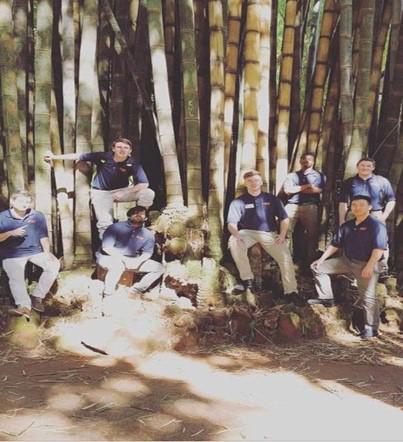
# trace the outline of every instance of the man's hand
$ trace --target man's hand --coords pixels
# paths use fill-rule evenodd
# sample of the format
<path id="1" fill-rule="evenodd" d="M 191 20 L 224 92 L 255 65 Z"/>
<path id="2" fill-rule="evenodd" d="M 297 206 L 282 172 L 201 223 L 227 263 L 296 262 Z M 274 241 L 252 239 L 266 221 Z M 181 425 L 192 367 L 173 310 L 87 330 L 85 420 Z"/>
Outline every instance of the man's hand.
<path id="1" fill-rule="evenodd" d="M 274 243 L 279 245 L 284 243 L 286 239 L 284 235 L 279 234 L 276 239 Z"/>
<path id="2" fill-rule="evenodd" d="M 371 278 L 374 272 L 374 269 L 372 265 L 367 265 L 369 264 L 365 265 L 361 272 L 361 276 L 364 278 L 368 279 Z"/>
<path id="3" fill-rule="evenodd" d="M 316 270 L 322 263 L 323 261 L 320 259 L 318 259 L 311 263 L 310 267 L 312 270 Z"/>
<path id="4" fill-rule="evenodd" d="M 238 245 L 242 246 L 246 246 L 244 245 L 246 244 L 244 239 L 239 235 L 235 237 L 236 241 L 237 241 Z"/>
<path id="5" fill-rule="evenodd" d="M 22 237 L 26 235 L 26 230 L 25 232 L 26 226 L 22 226 L 24 227 L 20 227 L 11 231 L 10 232 L 10 236 L 17 237 Z"/>
<path id="6" fill-rule="evenodd" d="M 117 191 L 119 192 L 114 192 L 113 195 L 113 200 L 116 201 L 122 201 L 126 195 L 126 192 L 124 191 Z"/>
<path id="7" fill-rule="evenodd" d="M 54 156 L 53 152 L 49 151 L 44 155 L 44 161 L 48 163 L 52 163 Z"/>

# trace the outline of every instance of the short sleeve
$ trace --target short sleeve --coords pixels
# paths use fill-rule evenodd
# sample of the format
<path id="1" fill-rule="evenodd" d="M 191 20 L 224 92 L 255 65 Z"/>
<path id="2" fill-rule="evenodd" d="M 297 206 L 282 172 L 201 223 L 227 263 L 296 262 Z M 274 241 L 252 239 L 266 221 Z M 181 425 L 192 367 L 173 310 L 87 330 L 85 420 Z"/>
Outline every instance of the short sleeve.
<path id="1" fill-rule="evenodd" d="M 149 182 L 144 170 L 142 166 L 138 164 L 134 164 L 133 167 L 132 175 L 135 181 L 135 184 L 142 183 L 148 184 Z"/>
<path id="2" fill-rule="evenodd" d="M 293 193 L 288 191 L 290 188 L 291 187 L 297 186 L 299 185 L 299 181 L 298 176 L 296 173 L 291 173 L 287 175 L 285 180 L 283 184 L 283 188 L 286 193 Z"/>
<path id="3" fill-rule="evenodd" d="M 115 224 L 113 224 L 108 227 L 104 233 L 102 240 L 102 248 L 114 247 L 116 242 Z"/>
<path id="4" fill-rule="evenodd" d="M 342 226 L 338 228 L 338 229 L 334 234 L 332 238 L 331 245 L 334 247 L 339 248 L 342 246 L 343 230 Z"/>
<path id="5" fill-rule="evenodd" d="M 277 197 L 275 197 L 275 203 L 274 201 L 275 207 L 275 216 L 277 216 L 279 220 L 283 220 L 288 218 L 287 212 L 285 210 L 283 204 L 279 198 Z"/>
<path id="6" fill-rule="evenodd" d="M 38 213 L 38 227 L 39 239 L 43 238 L 47 238 L 49 236 L 48 234 L 48 230 L 45 217 L 42 213 Z"/>
<path id="7" fill-rule="evenodd" d="M 153 235 L 150 235 L 150 236 L 146 241 L 143 247 L 142 253 L 146 253 L 153 254 L 154 250 L 155 243 L 155 239 Z"/>
<path id="8" fill-rule="evenodd" d="M 390 180 L 385 179 L 385 196 L 386 202 L 395 201 L 396 201 L 396 197 L 391 184 L 389 181 Z"/>
<path id="9" fill-rule="evenodd" d="M 373 245 L 373 249 L 380 249 L 385 250 L 387 249 L 388 241 L 386 226 L 383 223 L 379 222 L 378 224 L 377 222 L 374 232 Z"/>
<path id="10" fill-rule="evenodd" d="M 227 219 L 227 223 L 237 225 L 239 222 L 242 216 L 243 212 L 242 208 L 243 206 L 242 202 L 239 200 L 233 200 L 230 205 L 228 214 Z"/>
<path id="11" fill-rule="evenodd" d="M 341 194 L 340 192 L 339 202 L 346 203 L 348 203 L 350 199 L 350 193 L 351 183 L 351 179 L 347 179 L 342 183 Z"/>

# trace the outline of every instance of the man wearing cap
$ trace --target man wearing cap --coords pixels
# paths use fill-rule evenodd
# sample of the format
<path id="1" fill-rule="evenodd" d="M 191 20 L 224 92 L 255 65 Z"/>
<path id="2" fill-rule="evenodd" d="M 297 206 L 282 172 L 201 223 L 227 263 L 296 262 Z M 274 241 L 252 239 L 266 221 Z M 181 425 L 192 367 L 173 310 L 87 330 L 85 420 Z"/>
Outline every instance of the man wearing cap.
<path id="1" fill-rule="evenodd" d="M 2 260 L 2 266 L 8 277 L 10 290 L 16 304 L 16 308 L 10 310 L 10 314 L 29 317 L 32 308 L 39 312 L 44 312 L 43 300 L 57 277 L 60 266 L 58 259 L 50 252 L 50 246 L 46 221 L 43 214 L 31 208 L 33 200 L 27 191 L 20 191 L 12 194 L 10 200 L 10 209 L 0 212 L 0 256 Z M 44 269 L 30 298 L 28 294 L 25 279 L 25 268 L 28 261 Z"/>
<path id="2" fill-rule="evenodd" d="M 119 280 L 121 276 L 126 269 L 133 269 L 139 272 L 147 274 L 139 281 L 135 283 L 130 289 L 130 293 L 140 295 L 144 293 L 156 280 L 162 276 L 164 269 L 162 264 L 151 259 L 154 249 L 155 242 L 154 235 L 150 230 L 144 227 L 144 223 L 147 219 L 146 208 L 141 206 L 137 206 L 132 208 L 127 212 L 128 220 L 110 225 L 105 232 L 102 242 L 102 253 L 98 258 L 98 264 L 108 270 L 105 279 L 104 297 L 114 294 Z"/>
<path id="3" fill-rule="evenodd" d="M 380 267 L 379 262 L 387 247 L 387 234 L 385 224 L 370 215 L 371 207 L 371 199 L 366 195 L 355 195 L 351 200 L 351 209 L 354 219 L 348 221 L 340 226 L 331 243 L 322 256 L 311 265 L 314 275 L 316 290 L 319 298 L 307 300 L 309 305 L 321 304 L 329 308 L 335 304 L 329 275 L 342 274 L 351 274 L 356 278 L 358 291 L 365 313 L 366 321 L 365 328 L 361 334 L 362 339 L 378 336 L 379 318 L 379 307 L 375 289 L 379 277 Z M 342 256 L 327 260 L 339 250 L 342 252 Z"/>
<path id="4" fill-rule="evenodd" d="M 271 194 L 262 191 L 263 182 L 259 171 L 252 170 L 245 173 L 243 177 L 247 192 L 231 202 L 227 221 L 228 229 L 231 234 L 229 241 L 229 248 L 240 274 L 241 281 L 245 289 L 251 289 L 254 276 L 251 269 L 248 257 L 248 249 L 258 242 L 267 253 L 272 256 L 279 266 L 286 301 L 301 305 L 302 301 L 297 292 L 297 284 L 292 259 L 286 243 L 286 235 L 289 223 L 287 215 L 279 198 Z M 278 228 L 277 219 L 280 223 Z"/>
<path id="5" fill-rule="evenodd" d="M 315 155 L 310 152 L 305 152 L 300 158 L 301 170 L 288 174 L 284 183 L 283 188 L 288 197 L 287 203 L 285 207 L 289 220 L 289 226 L 288 233 L 291 244 L 292 242 L 292 237 L 296 223 L 299 221 L 306 231 L 307 237 L 307 254 L 306 258 L 309 264 L 314 260 L 318 242 L 319 222 L 318 213 L 320 201 L 320 196 L 323 190 L 325 183 L 325 176 L 320 172 L 314 169 Z"/>
<path id="6" fill-rule="evenodd" d="M 138 205 L 148 208 L 152 205 L 154 198 L 154 191 L 148 188 L 149 184 L 147 177 L 142 167 L 136 159 L 131 156 L 132 152 L 132 144 L 130 140 L 121 137 L 112 142 L 112 152 L 99 152 L 77 153 L 57 155 L 50 153 L 45 156 L 45 161 L 58 160 L 70 160 L 91 162 L 96 165 L 97 170 L 92 180 L 91 187 L 91 199 L 97 219 L 97 226 L 101 240 L 106 228 L 113 223 L 113 202 L 119 202 L 136 201 Z"/>

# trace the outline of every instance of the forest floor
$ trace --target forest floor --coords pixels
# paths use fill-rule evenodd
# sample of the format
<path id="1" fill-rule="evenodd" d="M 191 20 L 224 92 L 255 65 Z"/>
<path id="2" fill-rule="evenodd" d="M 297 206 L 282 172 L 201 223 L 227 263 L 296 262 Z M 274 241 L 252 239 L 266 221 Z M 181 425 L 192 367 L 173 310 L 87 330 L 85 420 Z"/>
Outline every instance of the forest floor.
<path id="1" fill-rule="evenodd" d="M 68 317 L 31 318 L 30 324 L 21 318 L 18 325 L 0 337 L 0 440 L 80 441 L 91 440 L 285 440 L 346 441 L 403 440 L 403 334 L 384 330 L 379 338 L 364 342 L 346 330 L 340 330 L 325 338 L 315 339 L 300 338 L 294 342 L 251 344 L 210 339 L 195 341 L 184 324 L 188 317 L 185 308 L 180 316 L 167 314 L 167 307 L 174 311 L 172 299 L 162 299 L 155 293 L 144 299 L 130 299 L 123 290 L 116 299 L 91 304 L 91 308 L 82 308 L 78 314 Z M 75 283 L 83 290 L 84 279 Z"/>

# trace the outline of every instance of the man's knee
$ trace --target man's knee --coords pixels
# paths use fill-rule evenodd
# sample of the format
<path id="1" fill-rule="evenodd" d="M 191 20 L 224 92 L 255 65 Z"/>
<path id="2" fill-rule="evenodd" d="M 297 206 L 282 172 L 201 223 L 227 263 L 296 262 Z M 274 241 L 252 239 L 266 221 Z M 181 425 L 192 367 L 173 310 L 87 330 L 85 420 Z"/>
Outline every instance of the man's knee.
<path id="1" fill-rule="evenodd" d="M 119 270 L 123 272 L 125 270 L 125 266 L 123 262 L 117 258 L 115 258 L 111 256 L 102 255 L 99 259 L 98 261 L 98 265 L 108 270 Z"/>
<path id="2" fill-rule="evenodd" d="M 148 188 L 139 191 L 137 195 L 137 201 L 138 205 L 144 206 L 147 207 L 151 206 L 154 200 L 155 194 L 155 193 L 152 189 Z"/>

